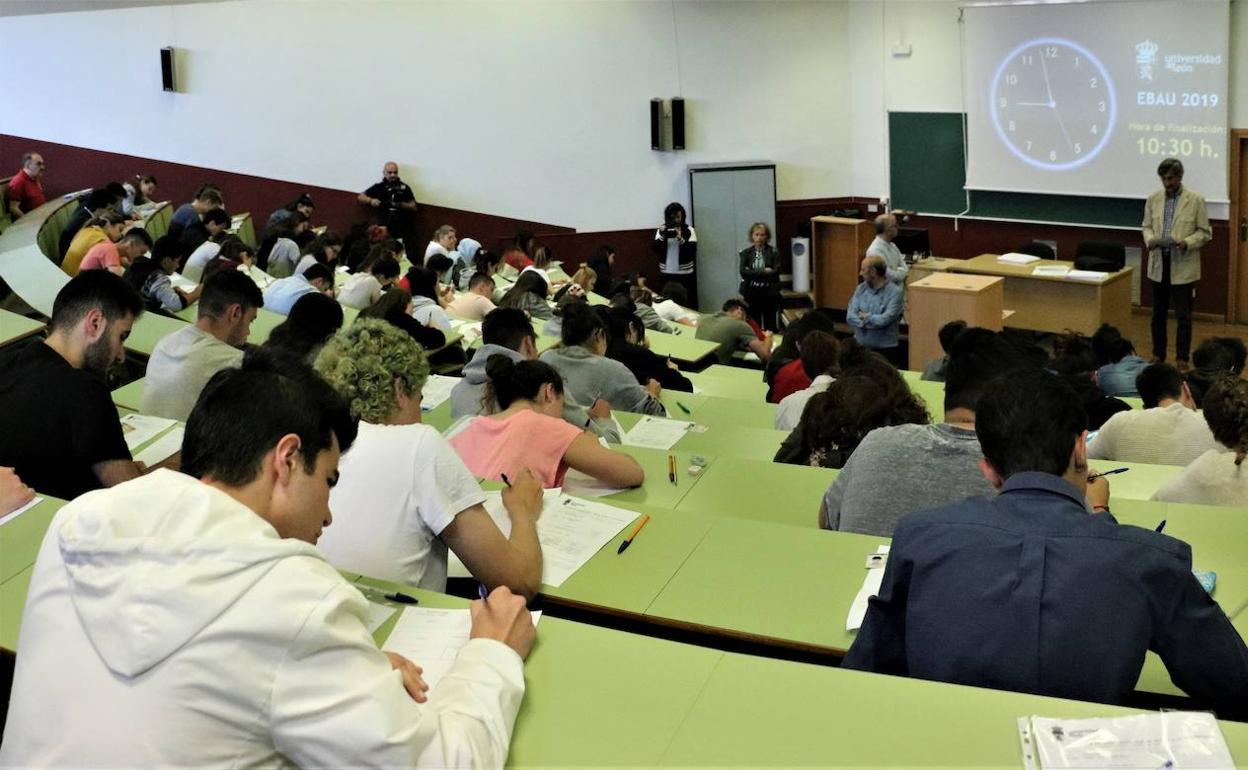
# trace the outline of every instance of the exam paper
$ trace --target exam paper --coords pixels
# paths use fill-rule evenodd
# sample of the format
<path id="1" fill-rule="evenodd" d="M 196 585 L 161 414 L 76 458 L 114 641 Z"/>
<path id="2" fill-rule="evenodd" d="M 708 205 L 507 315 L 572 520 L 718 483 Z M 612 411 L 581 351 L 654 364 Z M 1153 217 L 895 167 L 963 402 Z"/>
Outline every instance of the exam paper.
<path id="1" fill-rule="evenodd" d="M 450 669 L 460 651 L 468 642 L 471 629 L 471 617 L 468 609 L 446 609 L 415 607 L 405 607 L 388 639 L 382 646 L 385 650 L 401 654 L 423 669 L 421 676 L 432 690 Z M 534 626 L 540 621 L 541 611 L 533 611 L 532 615 Z"/>
<path id="2" fill-rule="evenodd" d="M 693 422 L 648 416 L 644 416 L 628 431 L 620 437 L 622 445 L 664 450 L 669 450 L 694 426 Z"/>
<path id="3" fill-rule="evenodd" d="M 36 506 L 43 501 L 44 498 L 36 496 L 28 503 L 6 514 L 0 516 L 0 524 L 8 523 L 15 519 L 22 514 Z"/>
<path id="4" fill-rule="evenodd" d="M 564 476 L 563 489 L 569 495 L 594 498 L 609 496 L 625 491 L 627 488 L 611 486 L 595 478 L 574 469 L 569 469 Z M 604 439 L 599 440 L 606 447 L 607 443 Z"/>
<path id="5" fill-rule="evenodd" d="M 1065 276 L 1070 272 L 1071 268 L 1067 265 L 1038 265 L 1033 270 L 1033 275 L 1044 276 Z"/>
<path id="6" fill-rule="evenodd" d="M 604 504 L 567 496 L 562 490 L 545 490 L 542 513 L 537 523 L 537 532 L 543 555 L 543 584 L 557 588 L 582 566 L 627 525 L 637 519 L 639 514 Z M 484 506 L 505 536 L 510 537 L 511 520 L 502 503 L 501 492 L 488 493 Z"/>
<path id="7" fill-rule="evenodd" d="M 999 255 L 996 261 L 1014 264 L 1029 264 L 1038 261 L 1039 257 L 1031 255 L 1016 253 L 1011 253 Z"/>
<path id="8" fill-rule="evenodd" d="M 152 442 L 140 452 L 134 455 L 133 459 L 148 467 L 157 465 L 180 451 L 185 431 L 182 426 L 176 426 Z"/>
<path id="9" fill-rule="evenodd" d="M 864 582 L 852 603 L 847 617 L 846 626 L 846 631 L 855 631 L 859 629 L 864 621 L 871 597 L 877 595 L 881 587 L 887 561 L 887 558 L 874 560 L 869 557 L 868 562 L 873 564 L 866 571 Z M 886 557 L 890 550 L 890 545 L 879 545 L 873 555 Z"/>
<path id="10" fill-rule="evenodd" d="M 395 607 L 369 600 L 366 619 L 366 626 L 370 634 L 376 632 L 398 609 Z"/>
<path id="11" fill-rule="evenodd" d="M 197 287 L 197 283 L 185 277 L 179 273 L 173 273 L 170 277 L 170 282 L 174 287 L 179 288 L 189 292 Z"/>
<path id="12" fill-rule="evenodd" d="M 1035 716 L 1018 719 L 1024 768 L 1031 770 L 1088 770 L 1104 768 L 1119 770 L 1155 770 L 1159 768 L 1179 768 L 1197 770 L 1232 770 L 1234 764 L 1215 718 L 1209 713 L 1176 711 L 1112 718 L 1058 719 Z"/>
<path id="13" fill-rule="evenodd" d="M 449 399 L 454 386 L 461 381 L 459 378 L 435 374 L 431 374 L 422 389 L 422 401 L 421 408 L 423 412 L 428 412 L 437 408 Z"/>
<path id="14" fill-rule="evenodd" d="M 1089 282 L 1099 283 L 1105 281 L 1109 275 L 1107 272 L 1100 271 L 1078 270 L 1072 270 L 1067 273 L 1067 279 Z"/>
<path id="15" fill-rule="evenodd" d="M 129 449 L 133 453 L 137 447 L 141 446 L 176 424 L 175 420 L 132 413 L 121 417 L 120 419 L 125 440 Z"/>

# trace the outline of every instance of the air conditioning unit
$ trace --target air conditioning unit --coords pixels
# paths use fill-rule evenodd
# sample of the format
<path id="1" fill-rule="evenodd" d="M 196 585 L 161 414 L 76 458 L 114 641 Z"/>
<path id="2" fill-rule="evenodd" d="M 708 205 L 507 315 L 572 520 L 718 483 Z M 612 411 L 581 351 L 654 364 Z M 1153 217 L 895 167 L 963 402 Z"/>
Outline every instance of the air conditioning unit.
<path id="1" fill-rule="evenodd" d="M 804 237 L 792 237 L 791 242 L 792 274 L 793 291 L 806 292 L 811 291 L 810 270 L 810 238 Z"/>

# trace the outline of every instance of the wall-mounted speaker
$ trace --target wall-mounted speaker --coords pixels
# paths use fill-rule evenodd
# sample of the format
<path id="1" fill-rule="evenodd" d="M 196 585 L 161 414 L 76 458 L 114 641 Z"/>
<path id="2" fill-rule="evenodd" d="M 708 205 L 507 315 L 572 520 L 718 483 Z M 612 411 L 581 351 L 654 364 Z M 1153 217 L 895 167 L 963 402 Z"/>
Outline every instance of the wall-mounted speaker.
<path id="1" fill-rule="evenodd" d="M 651 150 L 660 150 L 664 149 L 662 138 L 663 108 L 663 100 L 657 98 L 650 100 L 649 109 Z"/>
<path id="2" fill-rule="evenodd" d="M 671 135 L 672 139 L 671 146 L 673 150 L 685 150 L 685 105 L 684 98 L 672 98 L 670 111 L 671 115 Z"/>
<path id="3" fill-rule="evenodd" d="M 163 90 L 167 92 L 177 92 L 175 77 L 175 49 L 172 47 L 163 47 L 160 52 L 162 82 Z"/>

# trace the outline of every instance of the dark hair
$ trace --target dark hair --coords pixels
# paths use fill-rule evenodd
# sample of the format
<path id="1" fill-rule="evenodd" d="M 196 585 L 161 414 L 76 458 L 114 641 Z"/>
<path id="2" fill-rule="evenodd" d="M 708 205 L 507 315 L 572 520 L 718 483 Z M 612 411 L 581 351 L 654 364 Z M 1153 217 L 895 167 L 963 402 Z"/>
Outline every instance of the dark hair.
<path id="1" fill-rule="evenodd" d="M 482 284 L 489 284 L 492 288 L 494 285 L 493 277 L 483 272 L 476 272 L 471 275 L 468 284 L 469 289 L 472 289 Z"/>
<path id="2" fill-rule="evenodd" d="M 152 258 L 158 266 L 163 259 L 173 259 L 179 262 L 187 256 L 185 245 L 176 236 L 164 235 L 157 239 L 153 245 L 152 250 Z"/>
<path id="3" fill-rule="evenodd" d="M 1048 367 L 1057 374 L 1066 375 L 1082 375 L 1089 374 L 1098 368 L 1096 358 L 1091 344 L 1087 337 L 1072 331 L 1067 331 L 1054 341 L 1054 350 L 1053 359 Z"/>
<path id="4" fill-rule="evenodd" d="M 997 377 L 1019 371 L 1037 368 L 1030 358 L 998 333 L 981 327 L 966 328 L 959 336 L 950 351 L 946 371 L 943 409 L 947 412 L 960 408 L 976 411 L 978 402 Z"/>
<path id="5" fill-rule="evenodd" d="M 60 290 L 54 299 L 52 315 L 49 324 L 50 331 L 66 330 L 77 323 L 92 309 L 99 309 L 108 323 L 130 316 L 138 317 L 143 312 L 143 301 L 138 291 L 121 277 L 107 270 L 87 270 L 70 279 Z"/>
<path id="6" fill-rule="evenodd" d="M 400 273 L 400 266 L 396 259 L 392 256 L 387 255 L 379 258 L 371 265 L 369 272 L 374 276 L 378 278 L 384 278 L 397 279 Z"/>
<path id="7" fill-rule="evenodd" d="M 686 306 L 688 302 L 688 292 L 686 287 L 682 284 L 676 281 L 667 281 L 662 288 L 661 294 L 667 299 L 672 301 L 681 306 Z"/>
<path id="8" fill-rule="evenodd" d="M 344 318 L 342 306 L 330 297 L 319 293 L 308 293 L 300 297 L 294 304 L 286 320 L 273 329 L 264 347 L 307 361 L 317 351 L 341 328 Z"/>
<path id="9" fill-rule="evenodd" d="M 526 230 L 522 230 L 517 232 L 513 240 L 513 245 L 527 255 L 532 247 L 534 236 L 532 232 Z"/>
<path id="10" fill-rule="evenodd" d="M 312 198 L 308 193 L 304 192 L 295 199 L 285 205 L 283 208 L 288 211 L 295 212 L 300 205 L 311 208 L 315 208 Z"/>
<path id="11" fill-rule="evenodd" d="M 682 217 L 684 224 L 688 225 L 688 218 L 687 213 L 683 205 L 678 202 L 671 202 L 664 208 L 664 224 L 671 224 L 674 220 L 675 214 L 679 213 L 683 215 Z"/>
<path id="12" fill-rule="evenodd" d="M 1118 362 L 1123 358 L 1135 352 L 1134 347 L 1130 341 L 1123 337 L 1117 328 L 1107 323 L 1103 323 L 1092 336 L 1091 341 L 1092 348 L 1098 364 L 1102 366 Z"/>
<path id="13" fill-rule="evenodd" d="M 946 323 L 940 329 L 938 333 L 939 344 L 947 356 L 951 351 L 958 337 L 968 326 L 966 322 L 962 320 L 955 320 Z"/>
<path id="14" fill-rule="evenodd" d="M 233 222 L 231 217 L 223 208 L 214 208 L 205 213 L 201 219 L 202 225 L 213 224 L 229 228 L 227 227 Z"/>
<path id="15" fill-rule="evenodd" d="M 141 205 L 148 203 L 149 201 L 142 191 L 142 185 L 149 183 L 153 185 L 158 185 L 157 180 L 153 175 L 148 174 L 136 175 L 131 181 L 131 185 L 134 191 L 134 204 Z"/>
<path id="16" fill-rule="evenodd" d="M 405 314 L 407 305 L 412 300 L 412 294 L 396 286 L 384 292 L 378 300 L 368 307 L 359 312 L 358 317 L 365 318 L 387 319 L 393 313 Z"/>
<path id="17" fill-rule="evenodd" d="M 887 361 L 875 354 L 879 360 L 871 359 L 851 372 L 844 372 L 822 393 L 816 394 L 806 405 L 799 424 L 804 450 L 825 467 L 840 467 L 867 434 L 876 428 L 904 424 L 928 424 L 929 418 L 924 404 L 912 394 L 901 376 Z"/>
<path id="18" fill-rule="evenodd" d="M 117 196 L 111 191 L 102 187 L 93 189 L 86 195 L 81 204 L 87 210 L 94 212 L 100 209 L 114 206 L 118 200 Z"/>
<path id="19" fill-rule="evenodd" d="M 420 296 L 437 301 L 437 273 L 427 268 L 413 265 L 408 271 L 406 275 L 410 291 L 413 297 Z"/>
<path id="20" fill-rule="evenodd" d="M 1018 473 L 1032 471 L 1061 476 L 1067 471 L 1076 441 L 1086 428 L 1087 416 L 1074 389 L 1057 375 L 1037 369 L 1033 369 L 996 378 L 977 404 L 976 432 L 985 458 L 1001 477 L 1007 479 Z"/>
<path id="21" fill-rule="evenodd" d="M 748 304 L 742 300 L 733 298 L 725 301 L 722 307 L 722 311 L 726 313 L 735 310 L 735 309 L 748 310 Z"/>
<path id="22" fill-rule="evenodd" d="M 518 351 L 526 338 L 536 340 L 536 334 L 526 313 L 516 308 L 498 307 L 484 316 L 482 326 L 482 342 L 499 346 Z"/>
<path id="23" fill-rule="evenodd" d="M 153 240 L 148 232 L 143 227 L 134 227 L 125 232 L 120 240 L 124 241 L 128 240 L 141 242 L 147 249 L 151 249 L 153 245 Z"/>
<path id="24" fill-rule="evenodd" d="M 221 241 L 218 253 L 217 258 L 237 262 L 241 262 L 241 255 L 245 253 L 255 255 L 255 249 L 238 237 L 233 235 L 229 235 Z"/>
<path id="25" fill-rule="evenodd" d="M 319 262 L 317 262 L 304 269 L 302 276 L 309 282 L 319 279 L 325 280 L 332 285 L 334 281 L 333 269 L 327 265 Z"/>
<path id="26" fill-rule="evenodd" d="M 607 244 L 603 244 L 596 248 L 591 257 L 587 260 L 586 265 L 592 269 L 602 277 L 607 277 L 610 273 L 610 266 L 609 262 L 610 256 L 617 253 L 615 248 L 611 245 Z"/>
<path id="27" fill-rule="evenodd" d="M 623 310 L 632 313 L 636 313 L 636 304 L 632 298 L 630 288 L 630 293 L 618 293 L 612 296 L 609 303 L 611 308 Z"/>
<path id="28" fill-rule="evenodd" d="M 1212 386 L 1205 398 L 1204 407 L 1204 416 L 1213 434 L 1214 438 L 1236 454 L 1235 465 L 1240 466 L 1248 453 L 1248 381 L 1232 377 L 1225 377 Z"/>
<path id="29" fill-rule="evenodd" d="M 446 255 L 439 253 L 435 253 L 428 258 L 425 263 L 425 268 L 431 271 L 437 275 L 439 275 L 452 267 L 454 262 L 451 258 Z"/>
<path id="30" fill-rule="evenodd" d="M 500 307 L 510 307 L 519 308 L 526 293 L 530 293 L 545 301 L 549 286 L 544 276 L 535 270 L 526 270 L 521 273 L 515 282 L 498 303 Z"/>
<path id="31" fill-rule="evenodd" d="M 127 220 L 124 215 L 110 208 L 106 208 L 93 213 L 88 225 L 95 227 L 103 227 L 125 223 Z"/>
<path id="32" fill-rule="evenodd" d="M 1136 389 L 1145 408 L 1155 408 L 1163 398 L 1178 399 L 1182 396 L 1183 377 L 1174 366 L 1163 363 L 1156 363 L 1145 367 L 1137 376 L 1135 381 Z"/>
<path id="33" fill-rule="evenodd" d="M 653 299 L 652 293 L 646 288 L 639 286 L 635 286 L 630 289 L 629 296 L 634 304 L 652 305 Z"/>
<path id="34" fill-rule="evenodd" d="M 273 355 L 264 350 L 251 350 L 240 368 L 227 368 L 215 374 L 203 389 L 188 419 L 181 449 L 181 471 L 195 478 L 209 477 L 231 487 L 240 487 L 254 480 L 260 472 L 262 461 L 284 435 L 297 434 L 305 472 L 313 473 L 318 455 L 331 447 L 336 436 L 340 452 L 345 452 L 356 439 L 358 426 L 341 397 L 304 362 Z"/>
<path id="35" fill-rule="evenodd" d="M 193 199 L 198 200 L 203 200 L 218 206 L 224 206 L 224 201 L 220 190 L 215 185 L 205 184 L 200 187 L 196 192 Z"/>
<path id="36" fill-rule="evenodd" d="M 1211 337 L 1200 344 L 1192 354 L 1192 365 L 1198 369 L 1211 369 L 1239 376 L 1243 372 L 1248 354 L 1248 349 L 1241 339 L 1233 337 Z"/>
<path id="37" fill-rule="evenodd" d="M 489 273 L 499 264 L 502 258 L 501 254 L 497 254 L 487 250 L 483 247 L 477 251 L 473 259 L 473 267 L 476 272 Z"/>
<path id="38" fill-rule="evenodd" d="M 117 181 L 107 182 L 104 187 L 113 197 L 117 201 L 124 200 L 128 194 L 123 184 Z"/>
<path id="39" fill-rule="evenodd" d="M 328 259 L 325 253 L 325 249 L 333 247 L 341 247 L 343 243 L 342 238 L 333 231 L 326 230 L 312 239 L 302 250 L 302 255 L 311 255 L 319 263 L 328 264 Z"/>
<path id="40" fill-rule="evenodd" d="M 605 326 L 609 340 L 613 343 L 623 344 L 627 342 L 628 333 L 632 331 L 638 335 L 639 341 L 644 339 L 644 326 L 639 318 L 632 312 L 625 308 L 599 305 L 589 308 L 599 316 Z M 569 306 L 565 303 L 564 310 Z"/>
<path id="41" fill-rule="evenodd" d="M 553 250 L 544 244 L 536 248 L 532 258 L 535 267 L 539 269 L 544 269 L 548 268 L 550 263 L 553 259 Z"/>
<path id="42" fill-rule="evenodd" d="M 231 305 L 240 305 L 243 311 L 263 307 L 263 296 L 258 286 L 250 277 L 236 270 L 218 270 L 204 281 L 203 289 L 198 303 L 197 318 L 219 317 L 225 313 Z"/>
<path id="43" fill-rule="evenodd" d="M 482 401 L 488 411 L 507 409 L 516 399 L 534 400 L 543 385 L 551 384 L 558 395 L 564 392 L 563 380 L 558 371 L 548 364 L 540 361 L 524 361 L 516 362 L 506 355 L 496 354 L 487 359 L 485 368 L 488 379 Z"/>
<path id="44" fill-rule="evenodd" d="M 808 378 L 813 379 L 819 375 L 834 373 L 837 369 L 839 353 L 839 346 L 834 335 L 823 331 L 812 331 L 798 344 L 802 369 Z"/>
<path id="45" fill-rule="evenodd" d="M 1174 173 L 1181 177 L 1184 173 L 1184 168 L 1182 162 L 1175 158 L 1166 158 L 1160 162 L 1157 171 L 1158 177 L 1163 177 L 1169 174 Z"/>
<path id="46" fill-rule="evenodd" d="M 600 333 L 609 340 L 606 325 L 600 316 L 587 304 L 574 303 L 565 306 L 562 312 L 561 335 L 561 341 L 564 346 L 574 346 L 586 344 L 591 341 L 595 334 Z"/>

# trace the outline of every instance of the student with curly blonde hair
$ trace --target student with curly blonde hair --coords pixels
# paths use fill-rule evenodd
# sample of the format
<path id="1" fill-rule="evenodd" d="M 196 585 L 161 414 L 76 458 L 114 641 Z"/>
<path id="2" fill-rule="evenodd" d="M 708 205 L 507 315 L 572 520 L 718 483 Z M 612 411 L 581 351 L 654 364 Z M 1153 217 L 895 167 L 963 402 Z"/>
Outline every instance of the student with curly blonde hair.
<path id="1" fill-rule="evenodd" d="M 1241 506 L 1248 505 L 1248 469 L 1244 462 L 1248 454 L 1248 381 L 1234 377 L 1226 377 L 1213 385 L 1205 396 L 1203 404 L 1203 413 L 1215 439 L 1229 451 L 1220 448 L 1205 452 L 1155 493 L 1154 499 L 1166 502 Z"/>
<path id="2" fill-rule="evenodd" d="M 448 545 L 476 578 L 490 588 L 502 585 L 532 598 L 539 586 L 543 560 L 534 525 L 541 509 L 541 486 L 529 472 L 519 474 L 502 497 L 512 521 L 510 539 L 504 537 L 482 505 L 485 499 L 476 480 L 437 429 L 421 424 L 421 390 L 429 374 L 429 365 L 420 346 L 401 330 L 381 320 L 361 319 L 327 343 L 315 362 L 317 370 L 343 398 L 360 421 L 357 442 L 341 460 L 339 481 L 330 494 L 330 509 L 336 524 L 321 537 L 318 545 L 336 567 L 438 591 L 445 591 Z"/>

